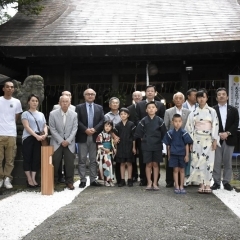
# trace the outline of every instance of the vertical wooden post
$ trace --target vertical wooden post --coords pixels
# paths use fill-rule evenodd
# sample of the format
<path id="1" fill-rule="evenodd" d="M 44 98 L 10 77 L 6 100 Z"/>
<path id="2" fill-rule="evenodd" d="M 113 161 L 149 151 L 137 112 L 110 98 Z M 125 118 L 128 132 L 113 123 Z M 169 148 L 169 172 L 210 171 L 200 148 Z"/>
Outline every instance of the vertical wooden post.
<path id="1" fill-rule="evenodd" d="M 52 195 L 54 192 L 54 167 L 52 164 L 52 156 L 54 152 L 54 150 L 53 146 L 42 146 L 41 149 L 41 191 L 42 195 Z"/>

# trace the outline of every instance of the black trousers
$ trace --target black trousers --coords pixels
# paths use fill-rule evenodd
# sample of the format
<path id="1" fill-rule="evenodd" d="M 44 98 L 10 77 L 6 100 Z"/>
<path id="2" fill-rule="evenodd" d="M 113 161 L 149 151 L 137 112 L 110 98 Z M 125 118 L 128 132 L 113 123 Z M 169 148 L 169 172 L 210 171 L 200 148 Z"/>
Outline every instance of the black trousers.
<path id="1" fill-rule="evenodd" d="M 117 162 L 115 162 L 115 177 L 118 184 L 121 182 L 121 176 L 120 167 L 121 163 Z"/>
<path id="2" fill-rule="evenodd" d="M 58 178 L 59 180 L 63 178 L 65 176 L 66 178 L 66 172 L 65 165 L 66 164 L 62 165 L 62 158 L 61 161 L 59 164 L 58 174 Z"/>
<path id="3" fill-rule="evenodd" d="M 173 169 L 174 168 L 170 167 L 169 166 L 168 156 L 166 154 L 166 183 L 168 184 L 172 184 L 174 183 L 173 174 Z"/>
<path id="4" fill-rule="evenodd" d="M 59 147 L 54 153 L 52 157 L 54 168 L 54 178 L 55 182 L 57 182 L 59 178 L 58 175 L 59 166 L 63 156 L 64 156 L 65 170 L 66 168 L 65 174 L 66 172 L 66 183 L 73 183 L 74 171 L 74 164 L 75 154 L 70 151 L 68 147 L 64 147 L 60 145 Z"/>

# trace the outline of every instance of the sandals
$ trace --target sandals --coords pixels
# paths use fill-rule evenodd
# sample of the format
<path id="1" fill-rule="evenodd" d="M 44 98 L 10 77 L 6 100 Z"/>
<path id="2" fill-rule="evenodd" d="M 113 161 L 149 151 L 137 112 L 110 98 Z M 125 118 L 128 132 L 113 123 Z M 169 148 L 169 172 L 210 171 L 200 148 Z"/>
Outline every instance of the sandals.
<path id="1" fill-rule="evenodd" d="M 184 188 L 179 190 L 180 192 L 180 194 L 186 194 L 186 190 Z"/>
<path id="2" fill-rule="evenodd" d="M 180 194 L 180 189 L 174 189 L 174 193 L 176 194 Z"/>
<path id="3" fill-rule="evenodd" d="M 212 190 L 210 189 L 206 189 L 205 188 L 204 193 L 209 194 L 213 193 L 212 192 Z"/>
<path id="4" fill-rule="evenodd" d="M 205 191 L 205 189 L 203 188 L 199 188 L 198 191 L 198 193 L 203 194 Z"/>
<path id="5" fill-rule="evenodd" d="M 148 186 L 144 189 L 147 190 L 153 190 L 152 186 Z"/>
<path id="6" fill-rule="evenodd" d="M 161 189 L 157 186 L 153 186 L 152 189 L 155 191 L 159 191 Z"/>

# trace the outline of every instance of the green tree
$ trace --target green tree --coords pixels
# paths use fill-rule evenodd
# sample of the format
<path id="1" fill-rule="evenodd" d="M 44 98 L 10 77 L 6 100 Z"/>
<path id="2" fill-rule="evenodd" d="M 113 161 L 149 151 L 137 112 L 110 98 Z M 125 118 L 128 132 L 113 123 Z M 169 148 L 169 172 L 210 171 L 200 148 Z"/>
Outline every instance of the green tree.
<path id="1" fill-rule="evenodd" d="M 13 8 L 19 9 L 17 10 L 27 15 L 37 15 L 41 12 L 44 7 L 41 4 L 42 0 L 0 0 L 0 9 L 3 9 L 10 4 L 18 4 Z"/>

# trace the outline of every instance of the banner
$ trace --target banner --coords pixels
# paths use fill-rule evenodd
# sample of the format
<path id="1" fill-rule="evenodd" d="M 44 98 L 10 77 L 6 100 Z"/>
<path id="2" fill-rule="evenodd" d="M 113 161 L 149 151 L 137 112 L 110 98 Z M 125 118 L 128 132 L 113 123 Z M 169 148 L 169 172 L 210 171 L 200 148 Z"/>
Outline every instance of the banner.
<path id="1" fill-rule="evenodd" d="M 239 112 L 239 116 L 240 114 L 240 75 L 229 75 L 229 105 L 231 105 L 237 108 Z M 239 120 L 239 124 L 238 128 L 240 128 L 240 122 Z"/>

